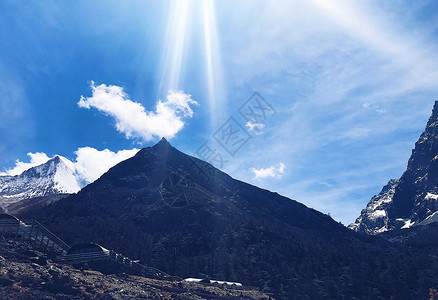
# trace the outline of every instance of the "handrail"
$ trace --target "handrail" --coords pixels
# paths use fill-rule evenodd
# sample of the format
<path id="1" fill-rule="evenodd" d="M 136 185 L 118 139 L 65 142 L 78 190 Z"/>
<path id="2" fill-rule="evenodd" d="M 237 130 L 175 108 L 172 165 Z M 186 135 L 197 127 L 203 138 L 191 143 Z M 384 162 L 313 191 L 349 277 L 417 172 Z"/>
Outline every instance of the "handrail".
<path id="1" fill-rule="evenodd" d="M 10 220 L 1 220 L 0 223 L 0 225 L 12 226 L 16 226 L 20 224 L 19 223 L 18 221 Z"/>
<path id="2" fill-rule="evenodd" d="M 98 258 L 109 258 L 109 254 L 107 253 L 91 252 L 89 253 L 69 254 L 65 255 L 59 259 L 57 260 L 60 261 L 66 261 L 85 260 L 90 260 Z"/>
<path id="3" fill-rule="evenodd" d="M 56 251 L 60 251 L 66 253 L 70 247 L 63 241 L 53 233 L 37 221 L 33 220 L 27 224 L 23 221 L 16 219 L 18 220 L 0 220 L 0 232 L 9 234 L 9 237 L 14 236 L 19 236 L 24 239 L 33 240 L 36 242 L 40 241 L 39 242 L 47 247 Z"/>
<path id="4" fill-rule="evenodd" d="M 59 246 L 65 250 L 66 251 L 71 247 L 66 243 L 63 241 L 48 229 L 40 223 L 38 221 L 34 220 L 32 221 L 37 224 L 41 229 L 50 235 L 50 237 L 54 238 Z"/>
<path id="5" fill-rule="evenodd" d="M 36 220 L 31 220 L 26 223 L 21 220 L 4 220 L 0 220 L 0 233 L 9 233 L 9 237 L 14 236 L 19 236 L 22 238 L 39 242 L 49 248 L 62 251 L 65 254 L 54 261 L 54 262 L 76 264 L 94 261 L 105 260 L 110 260 L 131 268 L 139 272 L 144 275 L 154 276 L 156 278 L 172 280 L 181 280 L 181 278 L 171 275 L 152 267 L 148 267 L 141 264 L 111 250 L 102 250 L 102 252 L 90 252 L 84 253 L 66 254 L 70 246 L 63 241 L 48 229 Z"/>
<path id="6" fill-rule="evenodd" d="M 82 253 L 68 254 L 64 256 L 57 260 L 57 262 L 62 263 L 82 263 L 95 261 L 102 260 L 110 260 L 123 265 L 131 268 L 143 274 L 145 274 L 163 279 L 176 280 L 180 280 L 180 277 L 172 276 L 164 272 L 152 267 L 148 267 L 141 264 L 126 257 L 111 250 L 105 250 L 102 252 L 94 252 Z"/>

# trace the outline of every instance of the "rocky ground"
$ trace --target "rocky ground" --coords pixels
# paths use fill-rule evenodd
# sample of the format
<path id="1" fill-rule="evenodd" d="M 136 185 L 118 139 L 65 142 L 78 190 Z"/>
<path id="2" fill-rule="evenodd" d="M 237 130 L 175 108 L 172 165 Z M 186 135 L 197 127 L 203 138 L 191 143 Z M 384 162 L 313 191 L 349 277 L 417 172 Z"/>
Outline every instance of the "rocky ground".
<path id="1" fill-rule="evenodd" d="M 240 299 L 271 299 L 266 295 L 258 291 L 250 290 L 239 291 L 225 290 L 220 288 L 191 283 L 163 281 L 125 274 L 104 274 L 93 270 L 77 269 L 71 266 L 54 263 L 50 260 L 50 255 L 41 248 L 25 243 L 9 240 L 1 240 L 0 245 L 0 299 L 127 299 Z"/>

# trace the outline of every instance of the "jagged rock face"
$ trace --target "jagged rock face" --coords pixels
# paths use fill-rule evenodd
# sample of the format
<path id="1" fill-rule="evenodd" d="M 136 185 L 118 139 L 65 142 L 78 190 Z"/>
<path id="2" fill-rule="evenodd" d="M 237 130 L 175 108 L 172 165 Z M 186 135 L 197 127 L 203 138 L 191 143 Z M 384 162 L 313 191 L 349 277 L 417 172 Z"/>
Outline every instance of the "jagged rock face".
<path id="1" fill-rule="evenodd" d="M 42 197 L 50 195 L 58 194 L 75 193 L 79 191 L 81 187 L 81 183 L 76 174 L 73 164 L 67 159 L 59 156 L 55 156 L 44 164 L 31 168 L 16 176 L 0 176 L 0 207 L 5 208 L 11 204 L 19 202 L 23 200 L 38 197 Z"/>
<path id="2" fill-rule="evenodd" d="M 424 131 L 417 142 L 408 163 L 407 169 L 398 181 L 393 186 L 393 190 L 385 192 L 385 187 L 380 194 L 372 198 L 367 207 L 361 214 L 354 224 L 350 224 L 349 228 L 361 232 L 372 234 L 377 234 L 388 230 L 408 228 L 419 224 L 438 210 L 438 100 L 434 106 L 433 111 Z"/>
<path id="3" fill-rule="evenodd" d="M 392 202 L 395 191 L 398 185 L 399 181 L 395 179 L 391 179 L 388 184 L 384 186 L 379 194 L 374 196 L 367 205 L 367 207 L 361 211 L 361 215 L 357 218 L 356 222 L 347 226 L 352 230 L 369 234 L 374 234 L 383 232 L 388 230 L 388 226 L 389 220 L 387 212 Z"/>
<path id="4" fill-rule="evenodd" d="M 438 210 L 438 119 L 438 100 L 435 104 L 432 115 L 428 122 L 425 130 L 416 143 L 410 159 L 408 165 L 407 169 L 400 179 L 400 183 L 393 200 L 393 207 L 389 215 L 391 221 L 391 225 L 397 228 L 397 222 L 394 222 L 396 218 L 410 218 L 412 222 L 418 223 Z"/>

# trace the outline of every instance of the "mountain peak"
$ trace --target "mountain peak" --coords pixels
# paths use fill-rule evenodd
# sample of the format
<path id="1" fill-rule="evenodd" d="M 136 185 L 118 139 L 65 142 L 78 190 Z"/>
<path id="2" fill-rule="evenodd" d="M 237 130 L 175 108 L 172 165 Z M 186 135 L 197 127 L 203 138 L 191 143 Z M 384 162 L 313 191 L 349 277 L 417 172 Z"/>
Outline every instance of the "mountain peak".
<path id="1" fill-rule="evenodd" d="M 78 192 L 81 188 L 82 183 L 74 165 L 71 161 L 64 157 L 56 155 L 43 164 L 29 168 L 19 175 L 13 176 L 7 176 L 0 178 L 0 207 L 4 208 L 11 204 L 27 199 L 55 194 L 74 193 Z"/>
<path id="2" fill-rule="evenodd" d="M 432 113 L 423 132 L 416 143 L 408 163 L 406 170 L 398 181 L 389 182 L 387 186 L 377 196 L 373 197 L 354 224 L 350 225 L 351 229 L 372 234 L 376 234 L 385 231 L 396 229 L 404 229 L 419 224 L 424 220 L 433 215 L 438 209 L 437 203 L 438 195 L 438 101 L 435 101 Z"/>
<path id="3" fill-rule="evenodd" d="M 433 110 L 433 114 L 437 112 L 438 112 L 438 100 L 436 100 L 434 104 Z"/>
<path id="4" fill-rule="evenodd" d="M 436 123 L 438 120 L 438 101 L 435 101 L 433 108 L 432 113 L 430 117 L 426 126 L 426 130 L 429 127 L 436 125 Z"/>
<path id="5" fill-rule="evenodd" d="M 168 142 L 166 138 L 162 137 L 162 138 L 158 143 L 151 147 L 153 148 L 159 152 L 166 151 L 171 147 L 172 147 L 170 143 Z"/>
<path id="6" fill-rule="evenodd" d="M 162 139 L 155 145 L 163 144 L 170 145 L 170 144 L 165 137 L 160 138 Z"/>

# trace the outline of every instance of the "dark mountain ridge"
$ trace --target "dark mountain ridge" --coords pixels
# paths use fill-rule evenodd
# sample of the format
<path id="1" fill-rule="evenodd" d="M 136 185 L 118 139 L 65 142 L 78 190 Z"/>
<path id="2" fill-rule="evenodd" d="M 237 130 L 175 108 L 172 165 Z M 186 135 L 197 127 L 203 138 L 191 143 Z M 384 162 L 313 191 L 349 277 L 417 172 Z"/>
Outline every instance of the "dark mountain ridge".
<path id="1" fill-rule="evenodd" d="M 234 179 L 207 163 L 187 155 L 172 147 L 166 140 L 162 139 L 157 145 L 143 149 L 133 157 L 113 167 L 99 179 L 76 194 L 44 207 L 29 212 L 23 216 L 36 218 L 70 244 L 93 241 L 169 273 L 183 277 L 207 277 L 239 282 L 258 287 L 283 299 L 388 299 L 392 296 L 396 299 L 413 299 L 427 295 L 429 288 L 437 285 L 438 266 L 434 259 L 408 248 L 401 248 L 382 239 L 358 235 L 327 216 L 293 200 Z"/>

